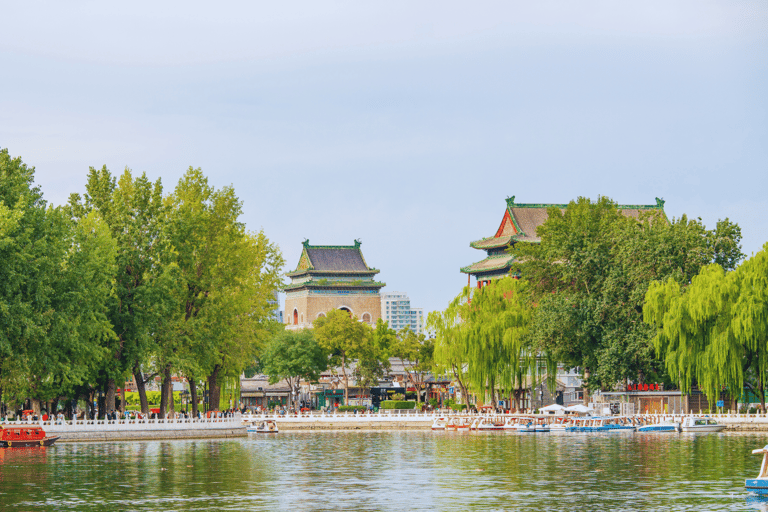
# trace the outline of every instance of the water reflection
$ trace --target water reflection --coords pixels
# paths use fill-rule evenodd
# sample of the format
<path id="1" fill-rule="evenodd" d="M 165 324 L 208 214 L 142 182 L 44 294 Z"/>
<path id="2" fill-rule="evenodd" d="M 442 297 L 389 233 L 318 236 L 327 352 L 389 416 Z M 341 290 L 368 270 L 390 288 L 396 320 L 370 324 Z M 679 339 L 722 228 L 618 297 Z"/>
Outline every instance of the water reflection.
<path id="1" fill-rule="evenodd" d="M 59 444 L 50 448 L 0 451 L 0 509 L 36 510 L 277 510 L 538 510 L 589 509 L 656 510 L 744 510 L 745 504 L 744 478 L 759 471 L 759 461 L 749 455 L 753 447 L 766 445 L 764 434 L 731 434 L 651 436 L 635 434 L 588 434 L 566 435 L 410 431 L 402 432 L 282 432 L 278 435 L 226 440 L 169 441 Z"/>

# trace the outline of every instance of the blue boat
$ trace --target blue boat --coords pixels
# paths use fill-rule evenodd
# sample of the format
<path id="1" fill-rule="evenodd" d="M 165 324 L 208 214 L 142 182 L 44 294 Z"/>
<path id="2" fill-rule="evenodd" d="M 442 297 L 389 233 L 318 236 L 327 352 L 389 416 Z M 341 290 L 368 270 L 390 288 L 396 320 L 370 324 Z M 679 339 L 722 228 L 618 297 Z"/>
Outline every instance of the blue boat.
<path id="1" fill-rule="evenodd" d="M 663 422 L 661 423 L 644 425 L 637 428 L 637 432 L 677 432 L 679 429 L 679 424 L 675 422 Z"/>
<path id="2" fill-rule="evenodd" d="M 615 433 L 624 432 L 631 432 L 635 430 L 635 426 L 630 423 L 626 418 L 620 417 L 590 417 L 588 418 L 579 418 L 573 420 L 573 425 L 565 428 L 566 432 L 611 432 Z"/>
<path id="3" fill-rule="evenodd" d="M 768 494 L 768 444 L 764 448 L 753 450 L 751 454 L 763 454 L 763 459 L 758 477 L 754 479 L 745 479 L 745 485 L 746 489 L 757 494 Z"/>

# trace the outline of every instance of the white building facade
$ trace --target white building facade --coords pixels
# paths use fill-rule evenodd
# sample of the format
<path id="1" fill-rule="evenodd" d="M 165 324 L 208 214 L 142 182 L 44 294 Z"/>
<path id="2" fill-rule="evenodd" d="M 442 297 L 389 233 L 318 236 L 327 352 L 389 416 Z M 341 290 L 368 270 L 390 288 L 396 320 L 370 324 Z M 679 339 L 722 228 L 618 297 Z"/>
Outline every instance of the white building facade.
<path id="1" fill-rule="evenodd" d="M 381 314 L 383 319 L 388 322 L 389 327 L 398 331 L 408 326 L 411 331 L 417 334 L 422 334 L 424 325 L 423 308 L 412 308 L 408 295 L 401 292 L 390 292 L 388 293 L 381 293 Z"/>

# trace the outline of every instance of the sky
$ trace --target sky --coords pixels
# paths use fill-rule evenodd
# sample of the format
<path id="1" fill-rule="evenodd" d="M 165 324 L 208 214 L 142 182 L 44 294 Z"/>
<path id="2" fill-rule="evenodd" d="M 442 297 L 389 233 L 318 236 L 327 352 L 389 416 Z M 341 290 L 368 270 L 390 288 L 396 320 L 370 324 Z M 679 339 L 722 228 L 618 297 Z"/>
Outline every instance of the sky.
<path id="1" fill-rule="evenodd" d="M 742 227 L 744 253 L 757 253 L 768 239 L 768 2 L 762 1 L 590 1 L 482 2 L 430 1 L 311 1 L 303 2 L 17 2 L 4 5 L 0 53 L 0 146 L 36 169 L 35 178 L 50 204 L 64 204 L 71 192 L 83 192 L 88 168 L 106 166 L 117 175 L 127 168 L 162 182 L 169 193 L 189 166 L 201 168 L 215 187 L 232 186 L 243 203 L 243 220 L 251 231 L 261 230 L 282 249 L 288 271 L 296 267 L 304 238 L 317 245 L 350 245 L 359 238 L 368 265 L 380 269 L 385 291 L 408 292 L 413 307 L 441 311 L 468 280 L 458 269 L 485 257 L 468 243 L 496 233 L 509 195 L 521 203 L 566 203 L 578 197 L 607 196 L 621 204 L 651 204 L 663 197 L 668 217 L 700 217 L 709 228 L 726 216 Z"/>

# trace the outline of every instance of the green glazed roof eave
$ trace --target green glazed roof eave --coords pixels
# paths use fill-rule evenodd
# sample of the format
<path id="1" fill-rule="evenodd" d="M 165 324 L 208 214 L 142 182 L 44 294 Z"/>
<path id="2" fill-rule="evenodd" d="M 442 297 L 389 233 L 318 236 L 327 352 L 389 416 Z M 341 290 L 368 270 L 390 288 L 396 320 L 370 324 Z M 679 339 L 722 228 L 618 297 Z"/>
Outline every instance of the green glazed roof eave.
<path id="1" fill-rule="evenodd" d="M 323 284 L 320 284 L 316 281 L 306 281 L 300 283 L 290 284 L 283 288 L 283 291 L 291 291 L 303 288 L 332 289 L 370 289 L 375 288 L 379 289 L 385 287 L 387 283 L 374 281 L 356 284 L 349 282 L 331 282 Z"/>
<path id="2" fill-rule="evenodd" d="M 482 260 L 460 269 L 462 273 L 472 274 L 500 270 L 509 267 L 514 259 L 514 256 L 508 255 L 501 255 L 499 256 L 491 256 Z M 485 263 L 489 264 L 486 266 L 479 266 Z"/>

